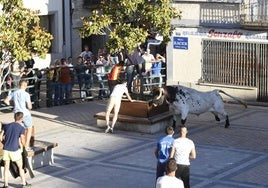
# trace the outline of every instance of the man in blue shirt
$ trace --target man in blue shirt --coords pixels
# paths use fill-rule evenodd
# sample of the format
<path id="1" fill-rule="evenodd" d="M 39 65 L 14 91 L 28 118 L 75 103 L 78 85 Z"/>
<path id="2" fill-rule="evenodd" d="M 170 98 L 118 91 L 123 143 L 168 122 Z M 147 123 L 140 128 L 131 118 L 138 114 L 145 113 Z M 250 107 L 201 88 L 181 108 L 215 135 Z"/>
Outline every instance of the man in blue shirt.
<path id="1" fill-rule="evenodd" d="M 174 131 L 172 126 L 167 126 L 165 129 L 166 135 L 157 142 L 157 146 L 155 150 L 155 155 L 158 161 L 157 164 L 156 180 L 159 176 L 160 177 L 165 175 L 166 167 L 166 162 L 168 161 L 171 149 L 174 139 L 173 137 Z"/>
<path id="2" fill-rule="evenodd" d="M 25 134 L 26 136 L 25 147 L 27 151 L 31 151 L 32 150 L 30 147 L 30 142 L 32 134 L 33 124 L 30 110 L 32 109 L 32 105 L 30 97 L 30 95 L 27 91 L 26 93 L 27 85 L 27 80 L 20 80 L 19 85 L 19 89 L 13 92 L 11 92 L 9 96 L 8 95 L 4 101 L 5 104 L 10 105 L 10 100 L 12 100 L 14 104 L 14 113 L 21 112 L 23 113 L 23 124 L 26 130 Z"/>
<path id="3" fill-rule="evenodd" d="M 158 87 L 162 87 L 162 85 L 163 79 L 161 74 L 162 68 L 162 64 L 166 63 L 165 62 L 165 58 L 159 54 L 156 54 L 156 58 L 155 62 L 152 63 L 152 70 L 153 82 L 156 83 L 158 83 Z M 155 81 L 156 79 L 156 82 Z"/>
<path id="4" fill-rule="evenodd" d="M 20 178 L 21 176 L 22 187 L 30 187 L 30 184 L 26 183 L 24 171 L 22 167 L 23 164 L 22 159 L 22 146 L 25 146 L 25 138 L 24 134 L 25 130 L 23 126 L 21 125 L 23 118 L 23 113 L 21 112 L 16 112 L 14 116 L 15 120 L 15 122 L 9 124 L 4 126 L 2 131 L 1 132 L 0 137 L 0 141 L 3 142 L 3 154 L 2 158 L 4 162 L 4 184 L 3 188 L 8 187 L 8 181 L 9 173 L 10 161 L 12 161 L 16 163 L 19 170 Z"/>

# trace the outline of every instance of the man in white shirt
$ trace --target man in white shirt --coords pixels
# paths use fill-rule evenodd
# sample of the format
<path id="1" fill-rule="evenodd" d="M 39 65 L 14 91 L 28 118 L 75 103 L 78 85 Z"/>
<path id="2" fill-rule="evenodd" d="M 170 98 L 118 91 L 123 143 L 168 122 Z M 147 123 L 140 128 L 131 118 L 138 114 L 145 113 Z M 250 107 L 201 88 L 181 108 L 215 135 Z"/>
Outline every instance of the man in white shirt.
<path id="1" fill-rule="evenodd" d="M 174 157 L 176 161 L 178 168 L 178 169 L 175 174 L 178 179 L 179 177 L 183 181 L 185 188 L 190 188 L 190 160 L 188 159 L 192 158 L 195 159 L 196 157 L 196 152 L 194 142 L 188 138 L 186 138 L 187 133 L 187 129 L 186 127 L 182 127 L 180 131 L 181 135 L 180 137 L 174 140 L 173 145 L 171 149 L 170 157 Z"/>
<path id="2" fill-rule="evenodd" d="M 174 158 L 170 158 L 167 162 L 166 170 L 167 174 L 157 179 L 156 188 L 184 188 L 184 186 L 183 181 L 175 177 L 175 173 L 177 169 L 177 167 L 176 160 Z"/>
<path id="3" fill-rule="evenodd" d="M 83 58 L 83 62 L 84 61 L 88 58 L 93 54 L 89 49 L 89 46 L 87 45 L 84 46 L 84 51 L 78 56 L 81 56 Z"/>
<path id="4" fill-rule="evenodd" d="M 98 79 L 100 85 L 99 86 L 99 99 L 103 99 L 101 98 L 104 97 L 106 93 L 105 94 L 104 85 L 103 79 L 104 80 L 106 74 L 105 69 L 106 64 L 107 66 L 107 62 L 104 57 L 105 56 L 100 55 L 97 61 L 96 62 L 96 75 Z"/>
<path id="5" fill-rule="evenodd" d="M 127 86 L 127 82 L 125 81 L 124 80 L 121 84 L 117 84 L 114 88 L 110 96 L 106 110 L 106 121 L 107 129 L 105 130 L 105 134 L 106 133 L 110 132 L 113 133 L 113 129 L 118 117 L 119 109 L 120 111 L 121 101 L 123 94 L 126 94 L 127 97 L 132 103 L 133 101 L 131 97 L 128 92 Z M 114 113 L 111 126 L 109 126 L 110 114 L 112 110 L 113 109 L 114 109 Z"/>

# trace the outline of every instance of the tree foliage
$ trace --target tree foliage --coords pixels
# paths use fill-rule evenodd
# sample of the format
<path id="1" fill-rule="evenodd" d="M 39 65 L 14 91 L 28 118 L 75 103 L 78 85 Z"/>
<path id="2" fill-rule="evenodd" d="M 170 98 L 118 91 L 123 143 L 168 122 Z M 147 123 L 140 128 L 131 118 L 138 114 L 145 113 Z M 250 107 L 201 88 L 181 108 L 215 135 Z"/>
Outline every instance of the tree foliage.
<path id="1" fill-rule="evenodd" d="M 52 35 L 48 33 L 45 29 L 40 27 L 40 20 L 38 16 L 39 11 L 34 11 L 23 7 L 23 3 L 22 0 L 0 0 L 0 4 L 2 7 L 2 13 L 0 13 L 0 48 L 7 47 L 11 53 L 13 58 L 19 61 L 27 60 L 31 58 L 31 53 L 34 52 L 38 56 L 45 57 L 51 44 Z"/>
<path id="2" fill-rule="evenodd" d="M 113 52 L 117 50 L 123 50 L 133 51 L 134 47 L 136 47 L 138 42 L 144 43 L 148 36 L 153 36 L 157 33 L 163 36 L 163 43 L 169 42 L 171 33 L 174 29 L 171 25 L 171 20 L 175 18 L 180 18 L 181 12 L 171 6 L 172 0 L 102 0 L 98 9 L 92 11 L 90 16 L 82 17 L 83 25 L 79 32 L 83 38 L 93 35 L 98 35 L 102 34 L 109 35 L 109 39 L 107 42 L 107 46 L 110 51 Z"/>
<path id="3" fill-rule="evenodd" d="M 40 27 L 40 20 L 38 16 L 39 11 L 33 11 L 29 9 L 23 7 L 23 0 L 0 0 L 0 4 L 1 8 L 0 13 L 0 49 L 7 48 L 11 54 L 11 58 L 10 61 L 0 61 L 0 95 L 4 83 L 11 70 L 12 66 L 15 61 L 26 61 L 30 59 L 33 52 L 38 57 L 44 58 L 47 53 L 49 48 L 51 45 L 52 35 L 47 32 L 44 28 Z"/>

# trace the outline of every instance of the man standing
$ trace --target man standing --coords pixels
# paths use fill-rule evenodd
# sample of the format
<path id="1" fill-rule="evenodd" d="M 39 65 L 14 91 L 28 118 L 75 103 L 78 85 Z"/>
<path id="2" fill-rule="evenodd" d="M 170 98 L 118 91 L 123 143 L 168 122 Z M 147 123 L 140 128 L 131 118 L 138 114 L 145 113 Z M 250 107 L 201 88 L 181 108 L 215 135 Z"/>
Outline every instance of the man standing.
<path id="1" fill-rule="evenodd" d="M 162 138 L 157 142 L 157 146 L 155 150 L 155 155 L 158 161 L 157 160 L 157 165 L 156 180 L 159 176 L 160 177 L 165 175 L 166 168 L 166 164 L 169 158 L 170 153 L 171 149 L 174 139 L 173 137 L 174 131 L 172 126 L 167 126 L 165 129 L 166 136 L 165 136 Z"/>
<path id="2" fill-rule="evenodd" d="M 106 74 L 105 67 L 107 65 L 107 61 L 105 60 L 104 56 L 100 55 L 97 61 L 96 62 L 96 75 L 98 79 L 99 83 L 99 99 L 103 99 L 101 98 L 104 97 L 106 93 L 105 94 L 104 85 L 103 79 L 104 80 Z"/>
<path id="3" fill-rule="evenodd" d="M 90 57 L 93 53 L 89 50 L 89 46 L 88 45 L 84 45 L 84 51 L 80 53 L 82 54 L 78 55 L 81 56 L 83 60 L 83 62 L 86 61 L 87 57 Z"/>
<path id="4" fill-rule="evenodd" d="M 175 173 L 177 169 L 177 167 L 176 160 L 174 158 L 170 158 L 167 162 L 166 170 L 167 174 L 167 175 L 160 177 L 157 179 L 156 188 L 184 188 L 183 181 L 175 177 Z"/>
<path id="5" fill-rule="evenodd" d="M 182 127 L 180 132 L 181 134 L 182 135 L 178 138 L 174 140 L 171 151 L 170 156 L 172 158 L 174 157 L 176 161 L 178 168 L 175 175 L 176 175 L 177 178 L 181 178 L 184 184 L 185 188 L 190 188 L 190 160 L 188 159 L 192 158 L 195 159 L 196 157 L 196 152 L 194 142 L 188 138 L 186 138 L 187 133 L 187 129 L 186 127 Z"/>
<path id="6" fill-rule="evenodd" d="M 117 84 L 114 88 L 114 89 L 110 96 L 106 110 L 106 121 L 107 129 L 105 130 L 105 134 L 106 133 L 110 132 L 113 133 L 113 129 L 118 117 L 119 109 L 120 111 L 121 101 L 123 94 L 126 94 L 127 98 L 132 102 L 134 101 L 132 99 L 128 92 L 127 86 L 127 82 L 125 81 L 124 80 L 121 84 Z M 114 113 L 111 126 L 109 126 L 110 114 L 112 110 L 113 109 L 114 109 Z"/>
<path id="7" fill-rule="evenodd" d="M 26 182 L 25 177 L 24 171 L 22 167 L 23 164 L 22 159 L 21 149 L 18 147 L 22 144 L 23 146 L 25 143 L 24 129 L 21 125 L 23 118 L 23 113 L 21 112 L 16 112 L 14 116 L 15 120 L 15 122 L 9 124 L 4 126 L 2 132 L 1 130 L 0 139 L 1 143 L 3 140 L 3 151 L 4 171 L 4 188 L 8 187 L 8 181 L 9 173 L 10 161 L 15 161 L 19 170 L 20 178 L 21 176 L 22 187 L 30 187 L 31 185 Z"/>
<path id="8" fill-rule="evenodd" d="M 3 101 L 8 105 L 10 105 L 10 100 L 12 100 L 14 104 L 14 113 L 21 112 L 23 113 L 23 123 L 26 129 L 26 140 L 25 145 L 26 151 L 30 151 L 31 150 L 30 146 L 30 142 L 32 133 L 32 126 L 33 128 L 32 118 L 30 112 L 31 108 L 32 110 L 32 105 L 29 93 L 28 93 L 25 91 L 27 87 L 27 81 L 25 80 L 20 80 L 19 85 L 19 89 L 15 91 L 10 93 L 10 95 Z"/>

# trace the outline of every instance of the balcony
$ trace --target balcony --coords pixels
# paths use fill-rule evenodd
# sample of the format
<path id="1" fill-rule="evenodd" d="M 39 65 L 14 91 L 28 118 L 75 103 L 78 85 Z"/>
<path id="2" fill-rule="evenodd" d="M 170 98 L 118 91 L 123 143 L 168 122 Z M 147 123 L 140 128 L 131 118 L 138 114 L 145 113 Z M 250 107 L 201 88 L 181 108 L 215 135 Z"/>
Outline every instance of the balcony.
<path id="1" fill-rule="evenodd" d="M 240 8 L 240 13 L 241 11 L 240 18 L 240 22 L 242 26 L 255 27 L 268 27 L 268 1 L 253 1 L 249 2 L 249 0 L 248 1 L 246 1 L 250 3 L 241 3 Z"/>

